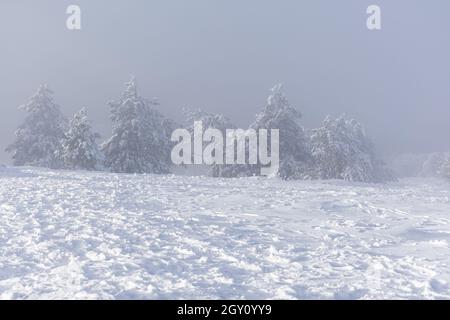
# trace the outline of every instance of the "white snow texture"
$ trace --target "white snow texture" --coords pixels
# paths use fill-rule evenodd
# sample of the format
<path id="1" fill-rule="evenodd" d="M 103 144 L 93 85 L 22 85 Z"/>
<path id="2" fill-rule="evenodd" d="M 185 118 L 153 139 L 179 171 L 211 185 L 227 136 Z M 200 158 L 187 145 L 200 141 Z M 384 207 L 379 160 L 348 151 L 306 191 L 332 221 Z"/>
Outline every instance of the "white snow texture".
<path id="1" fill-rule="evenodd" d="M 416 178 L 383 185 L 338 181 L 287 181 L 254 177 L 230 179 L 165 175 L 140 175 L 75 171 L 54 171 L 46 169 L 2 167 L 0 171 L 0 298 L 5 299 L 221 299 L 354 299 L 393 298 L 450 299 L 450 182 L 434 178 Z"/>

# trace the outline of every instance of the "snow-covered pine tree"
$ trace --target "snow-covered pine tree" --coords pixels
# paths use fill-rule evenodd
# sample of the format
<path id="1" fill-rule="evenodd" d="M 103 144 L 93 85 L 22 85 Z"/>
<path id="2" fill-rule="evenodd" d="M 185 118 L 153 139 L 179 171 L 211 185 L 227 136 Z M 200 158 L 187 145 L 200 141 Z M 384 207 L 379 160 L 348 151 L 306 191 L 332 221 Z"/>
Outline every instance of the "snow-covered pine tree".
<path id="1" fill-rule="evenodd" d="M 195 121 L 201 121 L 205 132 L 208 128 L 217 129 L 221 131 L 224 138 L 224 145 L 223 154 L 225 155 L 226 146 L 225 145 L 226 129 L 237 129 L 236 125 L 228 118 L 221 114 L 216 114 L 207 112 L 201 109 L 197 109 L 193 110 L 184 108 L 183 111 L 186 121 L 185 127 L 191 132 L 191 136 L 193 136 L 194 127 L 193 126 Z M 211 175 L 215 177 L 230 177 L 247 176 L 248 166 L 239 164 L 229 165 L 231 164 L 213 164 L 211 167 Z M 203 147 L 204 149 L 208 142 L 204 142 Z"/>
<path id="2" fill-rule="evenodd" d="M 101 170 L 103 166 L 103 156 L 95 140 L 99 138 L 99 134 L 93 132 L 88 118 L 86 109 L 83 108 L 73 116 L 70 122 L 69 127 L 65 134 L 61 144 L 61 148 L 58 153 L 63 163 L 65 169 Z"/>
<path id="3" fill-rule="evenodd" d="M 361 124 L 354 120 L 347 120 L 342 116 L 337 119 L 333 120 L 328 117 L 324 122 L 322 127 L 312 131 L 311 141 L 312 145 L 312 153 L 315 165 L 315 178 L 322 179 L 342 179 L 351 181 L 368 182 L 381 182 L 393 180 L 393 176 L 384 166 L 383 162 L 376 157 L 373 144 L 366 135 L 365 131 Z"/>
<path id="4" fill-rule="evenodd" d="M 283 92 L 283 88 L 281 84 L 277 84 L 271 89 L 272 93 L 267 100 L 267 104 L 263 111 L 256 116 L 256 120 L 250 127 L 258 131 L 260 129 L 279 129 L 280 141 L 279 148 L 280 165 L 278 175 L 284 179 L 306 179 L 310 178 L 309 171 L 311 157 L 307 138 L 303 128 L 300 123 L 302 116 L 301 112 L 295 108 L 291 106 Z M 259 174 L 259 169 L 255 170 L 257 166 L 253 166 L 252 173 Z M 270 131 L 268 131 L 269 135 L 270 142 Z"/>
<path id="5" fill-rule="evenodd" d="M 56 155 L 56 152 L 59 148 L 67 123 L 66 119 L 61 112 L 58 105 L 54 103 L 52 96 L 53 93 L 47 85 L 41 85 L 36 94 L 33 95 L 26 104 L 19 106 L 19 109 L 28 113 L 22 125 L 20 125 L 16 132 L 16 141 L 6 148 L 6 151 L 12 153 L 13 164 L 17 166 L 22 166 L 26 165 L 53 168 L 59 168 L 61 164 Z"/>
<path id="6" fill-rule="evenodd" d="M 212 128 L 217 129 L 225 133 L 226 129 L 233 129 L 237 127 L 232 123 L 230 119 L 225 116 L 221 114 L 216 114 L 207 112 L 199 108 L 195 109 L 183 108 L 183 113 L 185 120 L 185 125 L 187 129 L 191 132 L 193 132 L 193 125 L 195 121 L 202 121 L 204 131 L 205 129 Z"/>
<path id="7" fill-rule="evenodd" d="M 441 177 L 446 175 L 446 166 L 450 159 L 450 153 L 437 152 L 436 153 L 432 153 L 428 155 L 422 166 L 421 171 L 419 175 L 423 177 Z"/>
<path id="8" fill-rule="evenodd" d="M 166 173 L 170 171 L 171 164 L 170 153 L 172 144 L 170 140 L 170 134 L 172 129 L 173 123 L 152 107 L 158 104 L 155 100 L 151 101 L 141 97 L 138 94 L 135 79 L 133 79 L 126 84 L 126 88 L 118 102 L 110 102 L 111 114 L 111 118 L 113 122 L 113 129 L 112 136 L 102 144 L 102 150 L 105 156 L 105 163 L 108 168 L 115 172 L 130 173 Z"/>

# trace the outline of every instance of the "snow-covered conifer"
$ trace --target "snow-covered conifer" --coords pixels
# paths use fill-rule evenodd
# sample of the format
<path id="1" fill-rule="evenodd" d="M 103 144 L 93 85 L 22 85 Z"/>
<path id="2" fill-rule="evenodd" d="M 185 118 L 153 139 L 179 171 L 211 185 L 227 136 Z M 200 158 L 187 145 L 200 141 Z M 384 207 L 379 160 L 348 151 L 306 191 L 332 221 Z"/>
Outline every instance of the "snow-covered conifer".
<path id="1" fill-rule="evenodd" d="M 194 122 L 202 122 L 203 130 L 212 129 L 218 129 L 222 134 L 225 140 L 227 129 L 236 129 L 236 125 L 228 118 L 221 114 L 216 114 L 207 112 L 201 109 L 193 109 L 184 108 L 183 111 L 186 121 L 186 128 L 191 132 L 191 136 L 193 137 L 194 129 Z M 211 165 L 211 170 L 210 174 L 215 177 L 235 177 L 240 176 L 245 165 L 237 165 L 239 164 L 232 165 L 223 163 L 225 164 L 215 164 Z M 225 155 L 226 148 L 224 140 L 223 143 L 223 154 Z M 204 141 L 203 148 L 209 143 Z"/>
<path id="2" fill-rule="evenodd" d="M 99 138 L 99 134 L 93 132 L 85 109 L 83 108 L 73 116 L 70 122 L 69 127 L 62 140 L 61 147 L 59 154 L 65 168 L 70 169 L 98 170 L 102 169 L 103 157 L 95 140 Z"/>
<path id="3" fill-rule="evenodd" d="M 280 153 L 279 155 L 280 159 L 279 176 L 284 179 L 304 179 L 309 178 L 310 154 L 307 138 L 303 128 L 300 123 L 302 115 L 300 111 L 291 106 L 284 94 L 282 85 L 278 84 L 271 89 L 272 93 L 267 100 L 267 104 L 263 111 L 256 116 L 256 120 L 250 127 L 256 130 L 265 129 L 279 129 L 280 140 L 279 143 Z M 256 175 L 260 170 L 253 170 Z M 270 130 L 269 132 L 269 140 L 270 138 Z"/>
<path id="4" fill-rule="evenodd" d="M 312 148 L 312 153 L 314 160 L 315 168 L 313 176 L 320 179 L 342 179 L 351 181 L 368 182 L 381 182 L 393 179 L 391 173 L 385 168 L 383 162 L 376 157 L 373 145 L 367 136 L 361 124 L 354 120 L 346 120 L 343 116 L 335 120 L 328 118 L 325 120 L 322 127 L 313 130 L 311 138 Z"/>
<path id="5" fill-rule="evenodd" d="M 421 171 L 419 175 L 423 177 L 441 177 L 446 175 L 446 168 L 447 164 L 450 160 L 450 154 L 441 152 L 436 152 L 428 155 L 426 159 L 423 163 Z"/>
<path id="6" fill-rule="evenodd" d="M 193 125 L 195 121 L 201 121 L 203 125 L 204 130 L 211 128 L 217 129 L 225 133 L 226 129 L 232 129 L 236 128 L 236 127 L 229 118 L 221 114 L 216 114 L 207 112 L 199 108 L 193 109 L 183 108 L 183 114 L 186 120 L 186 127 L 189 131 L 193 132 Z"/>
<path id="7" fill-rule="evenodd" d="M 20 125 L 16 132 L 16 141 L 6 148 L 6 152 L 12 152 L 13 164 L 19 166 L 25 166 L 23 165 L 57 168 L 61 165 L 56 155 L 58 149 L 66 127 L 67 121 L 61 112 L 59 106 L 53 101 L 52 92 L 47 85 L 42 85 L 26 104 L 20 106 L 19 109 L 28 113 L 22 125 Z"/>
<path id="8" fill-rule="evenodd" d="M 118 102 L 110 102 L 111 114 L 111 118 L 113 122 L 113 132 L 111 137 L 101 146 L 104 153 L 106 166 L 115 172 L 132 173 L 165 173 L 169 172 L 171 164 L 170 155 L 171 147 L 170 134 L 173 124 L 158 111 L 153 108 L 158 102 L 148 100 L 138 95 L 136 83 L 134 79 L 126 84 L 126 88 Z"/>

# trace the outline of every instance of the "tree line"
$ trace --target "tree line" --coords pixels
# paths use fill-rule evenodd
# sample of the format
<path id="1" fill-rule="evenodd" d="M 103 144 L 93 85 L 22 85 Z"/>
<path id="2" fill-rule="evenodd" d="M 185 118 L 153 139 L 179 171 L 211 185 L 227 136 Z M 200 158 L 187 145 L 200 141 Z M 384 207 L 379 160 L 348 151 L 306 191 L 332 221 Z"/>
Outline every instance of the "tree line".
<path id="1" fill-rule="evenodd" d="M 81 109 L 68 121 L 52 98 L 53 93 L 47 85 L 42 85 L 26 104 L 18 107 L 27 113 L 24 121 L 15 132 L 15 141 L 5 149 L 12 154 L 13 164 L 17 166 L 36 166 L 57 169 L 86 170 L 101 170 L 122 173 L 145 173 L 166 174 L 172 172 L 173 166 L 170 156 L 173 145 L 171 138 L 172 131 L 181 126 L 191 130 L 194 121 L 202 121 L 204 127 L 218 129 L 225 133 L 226 129 L 236 128 L 235 124 L 228 118 L 220 114 L 209 113 L 199 109 L 195 110 L 184 109 L 184 123 L 180 124 L 166 117 L 157 109 L 158 101 L 146 99 L 138 94 L 136 81 L 133 79 L 126 84 L 125 89 L 118 100 L 109 103 L 112 126 L 111 136 L 100 144 L 97 143 L 99 136 L 91 126 L 86 109 Z M 327 117 L 321 127 L 307 131 L 301 124 L 302 113 L 290 104 L 284 93 L 281 85 L 276 85 L 271 91 L 265 106 L 248 127 L 254 129 L 279 129 L 280 137 L 280 164 L 278 174 L 282 179 L 339 179 L 366 182 L 382 182 L 394 180 L 393 175 L 376 155 L 374 145 L 367 136 L 363 127 L 359 122 L 341 117 L 334 119 Z M 234 165 L 214 164 L 210 166 L 212 177 L 242 177 L 259 175 L 260 165 Z"/>

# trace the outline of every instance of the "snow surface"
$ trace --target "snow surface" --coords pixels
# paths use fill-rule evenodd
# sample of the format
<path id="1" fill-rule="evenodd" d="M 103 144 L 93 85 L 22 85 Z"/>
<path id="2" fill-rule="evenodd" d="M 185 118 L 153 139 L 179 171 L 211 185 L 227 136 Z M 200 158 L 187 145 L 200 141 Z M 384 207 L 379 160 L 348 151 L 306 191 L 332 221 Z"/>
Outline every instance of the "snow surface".
<path id="1" fill-rule="evenodd" d="M 137 175 L 60 171 L 29 168 L 0 168 L 0 299 L 163 299 L 170 298 L 289 299 L 446 298 L 450 298 L 450 182 L 434 179 L 409 179 L 386 185 L 357 184 L 339 181 L 291 182 L 259 178 L 227 179 L 162 175 Z"/>

